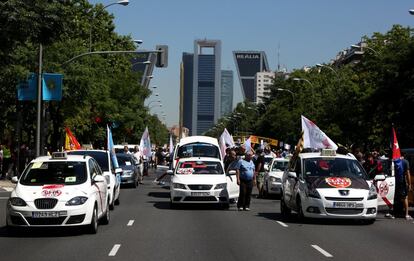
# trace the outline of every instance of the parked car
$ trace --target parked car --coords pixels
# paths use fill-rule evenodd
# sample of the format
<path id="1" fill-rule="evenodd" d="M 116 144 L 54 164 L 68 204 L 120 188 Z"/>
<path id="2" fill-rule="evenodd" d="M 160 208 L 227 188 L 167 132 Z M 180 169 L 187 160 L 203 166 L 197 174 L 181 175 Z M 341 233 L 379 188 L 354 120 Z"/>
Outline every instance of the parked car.
<path id="1" fill-rule="evenodd" d="M 114 145 L 114 148 L 116 153 L 120 153 L 124 152 L 124 147 L 127 146 L 129 151 L 129 152 L 134 153 L 134 149 L 136 145 L 137 146 L 139 147 L 139 145 L 135 144 L 116 144 L 118 145 Z"/>
<path id="2" fill-rule="evenodd" d="M 228 186 L 227 177 L 224 171 L 223 164 L 221 160 L 213 158 L 199 157 L 196 158 L 192 157 L 190 158 L 180 159 L 174 171 L 172 170 L 167 171 L 168 174 L 172 175 L 170 185 L 170 195 L 171 207 L 175 207 L 177 204 L 194 203 L 214 203 L 219 204 L 226 208 L 229 207 L 230 195 L 238 194 L 238 191 L 228 191 L 234 187 Z"/>
<path id="3" fill-rule="evenodd" d="M 107 181 L 110 198 L 110 210 L 114 209 L 114 206 L 120 204 L 120 175 L 123 169 L 119 168 L 116 168 L 112 159 L 109 151 L 103 150 L 75 150 L 66 152 L 70 155 L 79 155 L 90 156 L 94 158 L 97 162 L 102 170 L 105 177 Z"/>
<path id="4" fill-rule="evenodd" d="M 274 195 L 278 195 L 280 196 L 282 191 L 281 187 L 282 183 L 282 176 L 288 165 L 289 160 L 282 158 L 273 158 L 273 159 L 269 165 L 269 169 L 265 172 L 264 181 L 264 194 L 265 196 Z"/>
<path id="5" fill-rule="evenodd" d="M 139 182 L 139 170 L 140 172 L 139 164 L 138 160 L 131 154 L 121 153 L 116 153 L 116 155 L 118 162 L 120 168 L 122 168 L 121 179 L 121 185 L 130 185 L 135 188 L 138 186 Z"/>
<path id="6" fill-rule="evenodd" d="M 182 138 L 176 146 L 174 151 L 173 164 L 174 169 L 179 160 L 183 158 L 198 157 L 208 157 L 218 159 L 222 161 L 223 160 L 223 156 L 220 149 L 217 139 L 212 137 L 204 136 L 192 136 L 188 137 Z"/>
<path id="7" fill-rule="evenodd" d="M 110 216 L 109 205 L 110 199 L 107 187 L 107 183 L 97 162 L 91 156 L 75 156 L 60 152 L 54 153 L 50 156 L 39 157 L 32 161 L 26 168 L 19 179 L 14 176 L 12 182 L 16 183 L 16 187 L 12 192 L 7 204 L 6 214 L 8 227 L 39 227 L 86 226 L 88 232 L 92 233 L 96 233 L 98 228 L 98 220 L 105 224 L 109 224 Z"/>
<path id="8" fill-rule="evenodd" d="M 377 211 L 378 200 L 377 190 L 373 183 L 368 180 L 368 175 L 356 159 L 350 156 L 336 154 L 335 150 L 323 150 L 320 152 L 300 153 L 297 157 L 292 157 L 289 167 L 285 171 L 282 180 L 281 214 L 286 217 L 290 215 L 291 210 L 296 211 L 301 219 L 308 217 L 317 218 L 331 218 L 362 219 L 371 224 L 375 222 Z M 385 175 L 376 175 L 375 181 L 385 180 Z"/>

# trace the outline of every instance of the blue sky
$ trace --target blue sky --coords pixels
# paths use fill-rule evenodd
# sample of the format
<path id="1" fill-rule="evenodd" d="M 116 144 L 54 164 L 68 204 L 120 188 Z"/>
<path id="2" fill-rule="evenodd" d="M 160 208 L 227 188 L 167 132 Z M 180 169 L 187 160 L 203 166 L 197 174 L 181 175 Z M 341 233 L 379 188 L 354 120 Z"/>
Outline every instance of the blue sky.
<path id="1" fill-rule="evenodd" d="M 107 10 L 115 15 L 116 31 L 121 34 L 131 35 L 133 39 L 143 40 L 142 49 L 154 49 L 156 44 L 165 44 L 169 46 L 169 61 L 168 68 L 155 68 L 151 85 L 156 85 L 164 108 L 153 108 L 152 113 L 166 112 L 166 125 L 170 126 L 178 123 L 179 100 L 179 67 L 183 52 L 193 52 L 193 43 L 195 39 L 218 39 L 222 41 L 222 69 L 231 69 L 235 72 L 234 91 L 234 106 L 242 100 L 240 87 L 232 54 L 232 50 L 258 50 L 266 52 L 270 67 L 274 70 L 277 66 L 277 49 L 280 44 L 280 65 L 290 70 L 328 62 L 341 50 L 360 41 L 361 37 L 365 35 L 371 36 L 373 32 L 386 32 L 395 24 L 414 27 L 414 18 L 407 11 L 414 8 L 414 1 L 398 0 L 349 0 L 345 1 L 319 0 L 255 0 L 130 0 L 130 4 L 125 7 L 118 5 L 111 6 Z M 116 1 L 104 0 L 93 0 L 92 3 L 102 3 L 106 5 Z M 147 102 L 156 99 L 153 95 Z"/>

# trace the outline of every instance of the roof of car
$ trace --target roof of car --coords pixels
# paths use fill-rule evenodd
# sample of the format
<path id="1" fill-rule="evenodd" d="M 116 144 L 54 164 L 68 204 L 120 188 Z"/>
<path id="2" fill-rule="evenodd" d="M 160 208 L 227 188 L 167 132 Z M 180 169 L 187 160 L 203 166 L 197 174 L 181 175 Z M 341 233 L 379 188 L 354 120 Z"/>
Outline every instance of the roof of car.
<path id="1" fill-rule="evenodd" d="M 77 155 L 67 155 L 67 157 L 65 158 L 61 158 L 53 159 L 52 156 L 43 156 L 37 157 L 37 158 L 32 160 L 32 162 L 36 162 L 57 161 L 85 161 L 85 162 L 90 158 L 89 156 Z"/>
<path id="2" fill-rule="evenodd" d="M 140 146 L 137 144 L 118 144 L 113 146 L 115 147 L 113 148 L 124 148 L 126 146 L 129 148 L 135 148 L 135 146 Z"/>
<path id="3" fill-rule="evenodd" d="M 304 159 L 309 158 L 338 158 L 351 159 L 355 160 L 356 159 L 352 157 L 347 155 L 342 154 L 338 154 L 338 153 L 334 156 L 327 156 L 321 155 L 321 152 L 310 152 L 306 153 L 300 153 L 299 156 Z"/>
<path id="4" fill-rule="evenodd" d="M 68 151 L 68 153 L 75 152 L 101 152 L 106 153 L 109 151 L 107 150 L 97 150 L 91 149 L 93 150 L 89 150 L 81 149 L 83 150 L 78 150 Z"/>
<path id="5" fill-rule="evenodd" d="M 180 146 L 191 143 L 200 142 L 205 142 L 213 144 L 218 145 L 218 142 L 216 138 L 214 138 L 207 136 L 191 136 L 183 138 L 179 141 L 179 144 Z"/>
<path id="6" fill-rule="evenodd" d="M 271 161 L 273 162 L 275 161 L 284 162 L 289 162 L 289 159 L 283 158 L 275 158 Z"/>

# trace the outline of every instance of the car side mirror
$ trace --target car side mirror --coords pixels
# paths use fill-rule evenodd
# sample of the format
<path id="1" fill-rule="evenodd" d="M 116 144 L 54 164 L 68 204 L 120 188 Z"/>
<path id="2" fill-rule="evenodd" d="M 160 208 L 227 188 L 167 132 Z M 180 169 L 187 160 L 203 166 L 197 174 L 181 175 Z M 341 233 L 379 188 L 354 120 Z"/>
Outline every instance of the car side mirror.
<path id="1" fill-rule="evenodd" d="M 18 177 L 17 176 L 13 176 L 11 180 L 12 183 L 17 184 L 18 182 Z"/>
<path id="2" fill-rule="evenodd" d="M 376 175 L 374 178 L 374 181 L 384 181 L 386 178 L 387 177 L 383 174 L 378 174 L 380 175 Z"/>
<path id="3" fill-rule="evenodd" d="M 227 175 L 231 176 L 232 175 L 236 175 L 236 171 L 234 170 L 230 170 Z"/>
<path id="4" fill-rule="evenodd" d="M 288 174 L 288 178 L 292 178 L 297 179 L 297 177 L 296 172 L 293 172 L 289 171 Z"/>
<path id="5" fill-rule="evenodd" d="M 93 179 L 93 183 L 96 183 L 105 182 L 105 177 L 104 177 L 101 175 L 95 175 Z"/>
<path id="6" fill-rule="evenodd" d="M 115 174 L 119 174 L 122 173 L 122 168 L 116 168 L 115 170 Z"/>
<path id="7" fill-rule="evenodd" d="M 169 175 L 173 175 L 174 174 L 173 170 L 167 170 L 167 174 Z"/>

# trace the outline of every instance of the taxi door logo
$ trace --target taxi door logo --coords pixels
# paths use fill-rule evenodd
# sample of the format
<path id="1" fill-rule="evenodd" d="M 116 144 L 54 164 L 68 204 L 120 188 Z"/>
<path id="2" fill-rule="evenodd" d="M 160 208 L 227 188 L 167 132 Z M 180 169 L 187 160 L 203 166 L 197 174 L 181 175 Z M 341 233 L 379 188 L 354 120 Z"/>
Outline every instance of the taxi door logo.
<path id="1" fill-rule="evenodd" d="M 325 178 L 325 181 L 329 186 L 337 188 L 346 188 L 350 186 L 351 186 L 352 182 L 351 179 L 347 178 L 335 177 L 328 177 L 330 178 Z"/>

